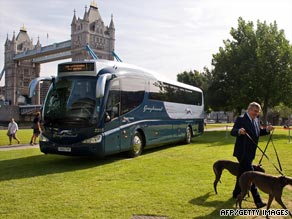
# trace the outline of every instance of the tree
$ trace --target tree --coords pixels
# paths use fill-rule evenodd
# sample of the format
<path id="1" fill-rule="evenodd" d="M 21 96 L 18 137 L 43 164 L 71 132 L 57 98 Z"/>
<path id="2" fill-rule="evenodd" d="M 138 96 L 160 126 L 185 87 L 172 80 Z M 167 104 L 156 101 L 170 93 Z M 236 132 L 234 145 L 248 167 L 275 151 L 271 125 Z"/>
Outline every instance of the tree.
<path id="1" fill-rule="evenodd" d="M 203 75 L 199 72 L 195 70 L 193 72 L 192 70 L 188 72 L 186 71 L 183 72 L 178 74 L 177 76 L 177 80 L 184 83 L 204 89 L 203 87 L 205 86 L 205 80 Z"/>
<path id="2" fill-rule="evenodd" d="M 292 108 L 290 108 L 281 103 L 279 105 L 274 107 L 274 108 L 271 109 L 271 113 L 278 113 L 280 116 L 284 121 L 290 119 L 292 115 Z"/>
<path id="3" fill-rule="evenodd" d="M 219 47 L 219 52 L 213 55 L 212 64 L 214 68 L 211 72 L 212 76 L 212 80 L 207 93 L 210 97 L 210 105 L 215 109 L 230 110 L 234 110 L 236 114 L 240 114 L 241 110 L 246 108 L 249 103 L 253 101 L 258 101 L 261 105 L 263 110 L 264 124 L 266 121 L 268 108 L 284 103 L 286 105 L 291 106 L 292 102 L 291 94 L 292 84 L 292 71 L 291 67 L 292 61 L 292 48 L 285 36 L 283 30 L 279 31 L 276 22 L 267 26 L 266 22 L 257 22 L 257 28 L 255 31 L 253 22 L 245 22 L 242 18 L 238 18 L 238 29 L 232 28 L 230 33 L 234 40 L 224 40 L 224 47 Z"/>

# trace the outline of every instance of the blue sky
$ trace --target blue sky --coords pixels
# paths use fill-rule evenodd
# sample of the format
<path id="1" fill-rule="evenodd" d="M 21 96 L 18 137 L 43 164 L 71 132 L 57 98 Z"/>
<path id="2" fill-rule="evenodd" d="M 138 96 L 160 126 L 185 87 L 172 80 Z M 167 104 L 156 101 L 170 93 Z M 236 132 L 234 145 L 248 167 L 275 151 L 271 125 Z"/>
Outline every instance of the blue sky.
<path id="1" fill-rule="evenodd" d="M 194 70 L 202 71 L 205 66 L 210 68 L 212 55 L 218 52 L 219 47 L 223 45 L 223 40 L 231 39 L 229 32 L 232 27 L 237 28 L 237 20 L 240 16 L 247 21 L 252 21 L 256 24 L 256 20 L 265 21 L 269 24 L 276 21 L 279 29 L 283 29 L 288 40 L 292 43 L 292 0 L 182 0 L 178 1 L 154 0 L 143 1 L 139 0 L 97 0 L 96 2 L 103 20 L 107 26 L 110 22 L 111 16 L 113 14 L 116 31 L 116 51 L 123 61 L 156 71 L 175 80 L 177 74 L 186 70 Z M 20 28 L 24 25 L 35 44 L 39 36 L 42 46 L 70 39 L 70 26 L 75 8 L 77 17 L 83 17 L 85 6 L 90 6 L 91 0 L 48 0 L 44 1 L 36 0 L 0 0 L 0 12 L 1 16 L 0 25 L 0 69 L 4 67 L 4 45 L 7 35 L 11 39 L 14 31 L 18 33 Z M 41 75 L 56 75 L 56 62 L 41 65 Z M 2 78 L 0 85 L 4 82 Z"/>

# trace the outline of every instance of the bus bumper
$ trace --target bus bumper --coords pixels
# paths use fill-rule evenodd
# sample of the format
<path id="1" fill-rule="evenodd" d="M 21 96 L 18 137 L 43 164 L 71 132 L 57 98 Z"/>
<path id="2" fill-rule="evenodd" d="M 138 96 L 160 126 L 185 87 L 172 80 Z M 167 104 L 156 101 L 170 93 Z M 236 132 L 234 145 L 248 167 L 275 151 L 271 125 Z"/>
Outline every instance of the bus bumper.
<path id="1" fill-rule="evenodd" d="M 69 145 L 58 144 L 50 142 L 40 142 L 40 149 L 42 153 L 49 154 L 56 154 L 72 156 L 94 156 L 103 157 L 104 155 L 104 151 L 103 147 L 101 143 L 96 144 L 82 143 L 71 144 Z"/>

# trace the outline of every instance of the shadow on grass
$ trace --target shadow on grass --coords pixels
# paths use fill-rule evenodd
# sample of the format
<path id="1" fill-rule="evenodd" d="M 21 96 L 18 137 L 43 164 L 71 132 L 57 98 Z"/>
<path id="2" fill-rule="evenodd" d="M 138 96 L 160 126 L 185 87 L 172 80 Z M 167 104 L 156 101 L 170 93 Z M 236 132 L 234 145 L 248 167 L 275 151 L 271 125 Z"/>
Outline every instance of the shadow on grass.
<path id="1" fill-rule="evenodd" d="M 219 200 L 212 201 L 208 201 L 209 197 L 211 196 L 211 192 L 209 192 L 204 195 L 197 197 L 189 201 L 191 204 L 199 206 L 215 208 L 215 210 L 211 212 L 211 213 L 207 215 L 194 217 L 193 219 L 203 219 L 216 218 L 220 218 L 220 210 L 223 209 L 232 209 L 234 208 L 235 200 L 232 198 L 231 198 L 226 201 L 217 201 Z M 226 218 L 236 218 L 232 216 L 228 216 L 230 217 L 223 217 Z"/>
<path id="2" fill-rule="evenodd" d="M 76 156 L 72 156 L 52 155 L 53 154 L 46 155 L 42 154 L 19 158 L 13 159 L 9 159 L 0 161 L 0 181 L 4 181 L 8 180 L 26 178 L 45 175 L 72 171 L 86 169 L 108 164 L 121 160 L 128 159 L 126 153 L 119 153 L 119 154 L 107 156 L 103 158 L 81 156 L 81 157 Z M 148 149 L 143 152 L 142 156 L 150 153 L 154 153 L 174 146 L 173 144 L 169 144 L 164 146 Z"/>
<path id="3" fill-rule="evenodd" d="M 4 181 L 13 179 L 28 178 L 36 176 L 40 176 L 50 174 L 66 172 L 91 168 L 111 163 L 125 158 L 120 155 L 106 157 L 105 159 L 98 159 L 95 157 L 71 157 L 55 155 L 45 155 L 41 154 L 32 156 L 14 159 L 0 161 L 0 181 Z"/>

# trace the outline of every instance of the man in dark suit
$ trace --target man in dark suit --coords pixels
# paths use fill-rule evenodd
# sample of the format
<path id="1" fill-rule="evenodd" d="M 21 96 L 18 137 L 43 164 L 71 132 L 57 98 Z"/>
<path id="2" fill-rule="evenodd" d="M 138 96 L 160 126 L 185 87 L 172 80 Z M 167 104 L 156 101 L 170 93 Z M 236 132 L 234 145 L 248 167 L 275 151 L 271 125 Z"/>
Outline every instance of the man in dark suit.
<path id="1" fill-rule="evenodd" d="M 261 105 L 255 102 L 249 104 L 247 111 L 244 115 L 237 118 L 231 131 L 231 135 L 236 137 L 236 141 L 235 143 L 233 156 L 235 156 L 239 162 L 239 172 L 237 178 L 235 187 L 233 193 L 233 198 L 236 198 L 241 191 L 238 182 L 238 180 L 242 173 L 253 170 L 252 162 L 255 157 L 259 136 L 266 135 L 270 134 L 270 131 L 274 129 L 271 125 L 266 128 L 262 128 L 259 123 L 258 116 L 261 110 Z M 251 187 L 251 191 L 256 207 L 259 208 L 264 207 L 266 204 L 262 202 L 261 198 L 259 194 L 255 185 L 253 184 Z M 248 134 L 251 138 L 251 139 L 246 135 Z"/>

